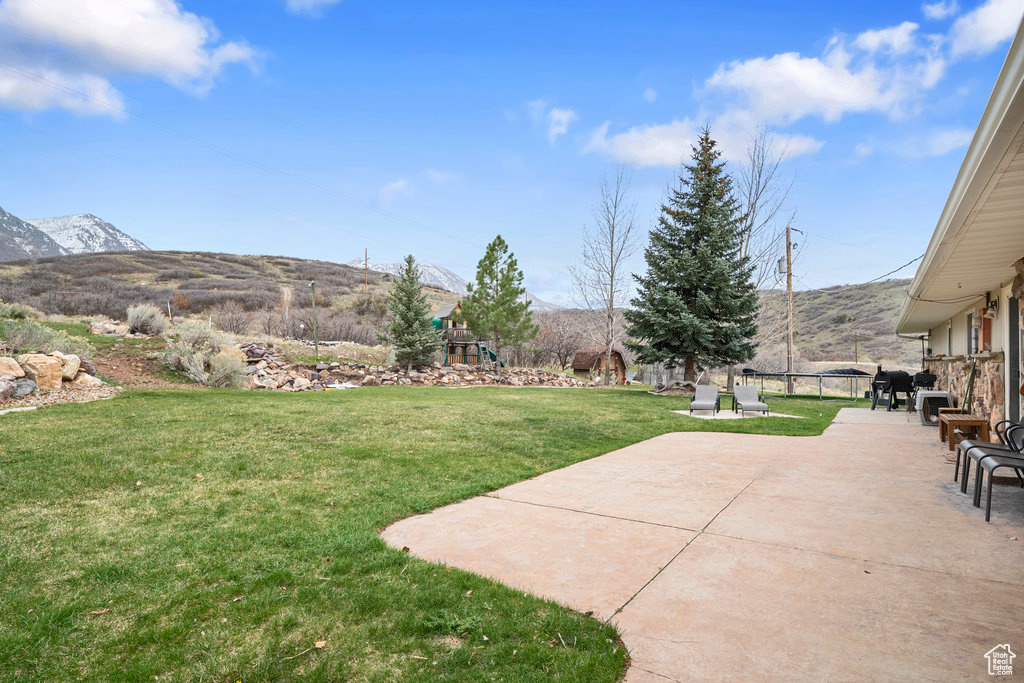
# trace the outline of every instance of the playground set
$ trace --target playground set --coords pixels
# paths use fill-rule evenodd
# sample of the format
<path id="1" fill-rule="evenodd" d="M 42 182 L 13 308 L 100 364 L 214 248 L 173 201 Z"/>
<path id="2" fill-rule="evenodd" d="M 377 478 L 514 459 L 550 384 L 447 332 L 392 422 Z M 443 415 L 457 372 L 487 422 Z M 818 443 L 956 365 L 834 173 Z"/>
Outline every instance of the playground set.
<path id="1" fill-rule="evenodd" d="M 461 312 L 461 303 L 446 304 L 434 314 L 433 321 L 434 328 L 440 331 L 443 343 L 441 351 L 441 361 L 443 365 L 448 366 L 458 364 L 490 366 L 498 362 L 496 353 L 488 347 L 486 341 L 474 337 L 463 323 L 458 323 L 458 317 Z"/>

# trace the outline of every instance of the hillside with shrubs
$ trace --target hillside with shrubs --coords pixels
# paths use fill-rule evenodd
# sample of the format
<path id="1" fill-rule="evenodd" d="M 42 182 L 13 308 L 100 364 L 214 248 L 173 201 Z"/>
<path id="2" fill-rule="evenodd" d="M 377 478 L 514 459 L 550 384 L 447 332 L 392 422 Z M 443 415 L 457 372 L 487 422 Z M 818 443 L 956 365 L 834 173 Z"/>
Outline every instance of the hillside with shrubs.
<path id="1" fill-rule="evenodd" d="M 839 286 L 794 292 L 794 344 L 796 349 L 798 369 L 814 370 L 814 363 L 845 364 L 852 365 L 855 359 L 861 363 L 880 364 L 907 369 L 919 367 L 921 359 L 921 341 L 900 338 L 895 335 L 896 323 L 911 279 L 895 279 L 881 282 Z M 762 322 L 762 343 L 758 353 L 759 369 L 780 370 L 785 368 L 785 291 L 774 290 L 760 294 L 766 307 Z"/>
<path id="2" fill-rule="evenodd" d="M 377 333 L 386 314 L 386 300 L 393 276 L 364 271 L 346 265 L 297 258 L 168 251 L 148 251 L 123 253 L 70 255 L 0 264 L 0 300 L 24 304 L 50 315 L 81 316 L 103 316 L 122 321 L 130 307 L 148 305 L 173 318 L 202 316 L 224 332 L 264 334 L 287 338 L 312 338 L 313 314 L 310 281 L 316 280 L 317 327 L 321 339 L 346 340 L 369 345 L 378 344 Z M 454 293 L 430 288 L 426 291 L 432 306 L 457 299 Z M 147 334 L 161 334 L 159 330 L 137 330 Z"/>

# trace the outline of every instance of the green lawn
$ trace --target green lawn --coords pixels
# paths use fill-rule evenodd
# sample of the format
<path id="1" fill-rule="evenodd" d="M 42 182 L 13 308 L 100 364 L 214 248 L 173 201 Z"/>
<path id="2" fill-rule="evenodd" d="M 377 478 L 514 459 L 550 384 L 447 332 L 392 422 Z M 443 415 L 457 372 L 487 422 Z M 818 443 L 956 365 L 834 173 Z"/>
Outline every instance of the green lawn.
<path id="1" fill-rule="evenodd" d="M 95 335 L 88 332 L 89 325 L 85 323 L 73 322 L 39 321 L 39 323 L 49 328 L 65 332 L 70 335 L 81 338 L 86 341 L 98 352 L 105 352 L 111 350 L 122 338 L 110 336 Z"/>
<path id="2" fill-rule="evenodd" d="M 809 418 L 708 422 L 674 414 L 688 399 L 621 390 L 384 388 L 318 393 L 259 393 L 227 390 L 131 392 L 111 401 L 54 407 L 0 418 L 0 679 L 253 680 L 308 678 L 323 680 L 531 680 L 614 681 L 621 675 L 626 657 L 613 629 L 588 617 L 464 572 L 433 565 L 386 547 L 376 533 L 390 522 L 673 430 L 714 429 L 764 433 L 818 434 L 844 404 L 802 399 L 771 402 L 773 409 Z"/>

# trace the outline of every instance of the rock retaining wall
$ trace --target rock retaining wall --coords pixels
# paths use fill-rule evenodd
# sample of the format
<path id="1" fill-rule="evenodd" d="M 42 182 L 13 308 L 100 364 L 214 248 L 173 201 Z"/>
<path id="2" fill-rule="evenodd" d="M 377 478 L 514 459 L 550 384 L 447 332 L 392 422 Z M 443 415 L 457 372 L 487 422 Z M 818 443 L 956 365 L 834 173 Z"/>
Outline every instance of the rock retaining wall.
<path id="1" fill-rule="evenodd" d="M 1005 409 L 1003 377 L 1004 355 L 1000 352 L 978 356 L 972 399 L 971 411 L 976 414 L 989 416 L 991 425 L 995 425 L 998 421 L 1004 419 Z M 972 361 L 971 357 L 955 356 L 947 357 L 929 358 L 925 360 L 925 369 L 937 376 L 936 389 L 951 392 L 959 408 L 965 394 Z"/>
<path id="2" fill-rule="evenodd" d="M 479 386 L 488 385 L 574 387 L 592 386 L 594 384 L 574 377 L 542 370 L 517 368 L 505 369 L 501 376 L 478 367 L 465 365 L 443 366 L 437 363 L 408 372 L 404 368 L 335 362 L 312 365 L 290 364 L 269 344 L 246 342 L 237 347 L 246 356 L 247 369 L 246 386 L 251 389 L 270 389 L 296 391 L 325 389 L 334 384 L 349 384 L 359 386 Z"/>
<path id="3" fill-rule="evenodd" d="M 103 385 L 102 381 L 95 377 L 95 369 L 91 363 L 74 354 L 64 354 L 56 351 L 49 354 L 39 353 L 23 354 L 16 357 L 0 357 L 0 399 L 17 398 L 38 392 L 51 392 L 69 388 L 95 388 Z"/>

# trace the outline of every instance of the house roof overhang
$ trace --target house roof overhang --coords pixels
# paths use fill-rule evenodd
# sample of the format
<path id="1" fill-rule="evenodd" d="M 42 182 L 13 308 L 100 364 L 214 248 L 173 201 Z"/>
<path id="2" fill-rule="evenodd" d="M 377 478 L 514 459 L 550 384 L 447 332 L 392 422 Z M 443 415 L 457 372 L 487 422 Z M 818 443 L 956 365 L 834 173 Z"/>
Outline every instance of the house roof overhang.
<path id="1" fill-rule="evenodd" d="M 895 330 L 902 335 L 923 333 L 950 318 L 990 291 L 995 292 L 1014 277 L 1013 263 L 1024 256 L 1024 25 L 1023 21 L 1013 40 L 1008 54 L 930 242 L 909 289 Z"/>

